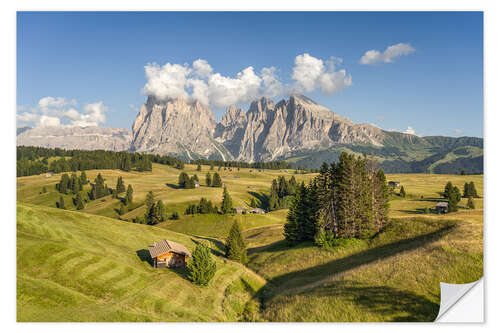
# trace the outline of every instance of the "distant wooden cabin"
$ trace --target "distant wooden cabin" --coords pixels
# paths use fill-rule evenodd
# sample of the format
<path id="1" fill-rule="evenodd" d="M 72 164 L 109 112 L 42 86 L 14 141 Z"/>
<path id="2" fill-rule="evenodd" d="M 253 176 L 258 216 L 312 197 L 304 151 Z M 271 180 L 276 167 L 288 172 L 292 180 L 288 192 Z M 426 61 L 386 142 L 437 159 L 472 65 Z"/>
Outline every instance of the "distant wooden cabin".
<path id="1" fill-rule="evenodd" d="M 435 207 L 436 211 L 439 213 L 447 213 L 448 211 L 448 202 L 438 202 Z"/>
<path id="2" fill-rule="evenodd" d="M 254 209 L 250 210 L 250 213 L 255 214 L 265 214 L 265 210 L 261 208 L 252 208 Z"/>
<path id="3" fill-rule="evenodd" d="M 45 175 L 46 178 L 49 178 L 53 176 L 53 172 L 47 172 Z"/>
<path id="4" fill-rule="evenodd" d="M 389 181 L 388 184 L 389 186 L 393 187 L 397 188 L 395 187 L 400 187 L 400 182 L 393 181 Z"/>
<path id="5" fill-rule="evenodd" d="M 240 207 L 234 207 L 233 209 L 236 214 L 242 214 L 246 212 L 248 210 L 246 209 L 248 208 L 244 207 L 238 206 Z"/>
<path id="6" fill-rule="evenodd" d="M 194 185 L 196 189 L 197 188 L 201 186 L 200 185 L 198 181 L 194 181 Z"/>
<path id="7" fill-rule="evenodd" d="M 160 240 L 162 241 L 156 242 L 148 247 L 151 256 L 153 260 L 153 265 L 155 268 L 182 267 L 186 265 L 188 257 L 192 256 L 189 251 L 184 245 L 168 240 Z"/>

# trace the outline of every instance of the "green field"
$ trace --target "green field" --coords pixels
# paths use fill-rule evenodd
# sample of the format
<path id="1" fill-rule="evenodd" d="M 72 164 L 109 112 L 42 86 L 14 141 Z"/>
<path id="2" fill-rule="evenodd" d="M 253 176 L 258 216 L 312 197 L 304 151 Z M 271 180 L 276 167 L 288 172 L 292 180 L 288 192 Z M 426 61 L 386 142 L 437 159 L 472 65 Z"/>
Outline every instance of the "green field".
<path id="1" fill-rule="evenodd" d="M 100 171 L 109 187 L 115 187 L 118 176 L 133 187 L 135 208 L 122 217 L 129 219 L 144 214 L 143 202 L 148 191 L 153 191 L 156 198 L 164 201 L 169 215 L 176 210 L 182 215 L 179 220 L 169 220 L 154 227 L 117 220 L 120 200 L 108 196 L 88 203 L 83 211 L 74 211 L 71 194 L 65 196 L 66 211 L 54 208 L 60 196 L 55 187 L 61 175 L 48 178 L 43 175 L 17 178 L 18 217 L 17 221 L 18 321 L 225 321 L 248 320 L 281 321 L 433 321 L 439 310 L 439 282 L 465 283 L 477 280 L 483 273 L 483 177 L 479 175 L 392 174 L 387 176 L 388 180 L 399 181 L 405 187 L 407 198 L 393 197 L 390 203 L 392 223 L 381 233 L 370 241 L 357 241 L 333 251 L 324 250 L 308 243 L 290 247 L 284 242 L 283 231 L 287 210 L 280 210 L 262 215 L 183 215 L 187 206 L 205 196 L 219 206 L 222 196 L 222 188 L 205 187 L 206 165 L 201 172 L 196 172 L 196 166 L 186 165 L 185 171 L 190 175 L 197 174 L 202 187 L 194 189 L 181 189 L 176 186 L 180 170 L 154 163 L 152 172 L 124 172 L 116 170 L 86 171 L 92 181 Z M 147 245 L 164 238 L 180 242 L 192 250 L 196 242 L 206 241 L 216 254 L 218 269 L 216 276 L 208 287 L 197 287 L 187 280 L 183 270 L 169 269 L 163 270 L 153 269 L 147 260 Z M 248 206 L 251 199 L 268 193 L 273 178 L 293 175 L 292 171 L 233 169 L 219 172 L 232 197 L 234 206 Z M 465 209 L 466 200 L 462 200 L 460 211 L 446 215 L 424 214 L 424 209 L 435 206 L 447 181 L 451 181 L 462 190 L 465 182 L 473 181 L 481 198 L 475 199 L 476 210 Z M 246 268 L 221 257 L 222 242 L 234 220 L 241 221 L 248 244 L 250 261 Z M 309 181 L 315 174 L 295 175 L 297 181 Z"/>

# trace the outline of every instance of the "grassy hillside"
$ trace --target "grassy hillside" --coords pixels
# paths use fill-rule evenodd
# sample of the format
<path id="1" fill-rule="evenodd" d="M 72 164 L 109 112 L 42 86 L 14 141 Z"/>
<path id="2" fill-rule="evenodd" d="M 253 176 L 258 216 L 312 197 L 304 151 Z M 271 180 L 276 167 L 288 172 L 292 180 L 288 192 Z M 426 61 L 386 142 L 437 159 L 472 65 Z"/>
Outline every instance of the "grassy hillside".
<path id="1" fill-rule="evenodd" d="M 65 196 L 67 211 L 54 208 L 60 194 L 54 189 L 61 175 L 47 178 L 43 175 L 18 178 L 17 196 L 18 200 L 18 321 L 231 321 L 245 319 L 277 321 L 432 321 L 439 311 L 439 282 L 462 283 L 474 281 L 483 275 L 483 175 L 389 174 L 386 179 L 400 182 L 408 193 L 405 200 L 394 194 L 390 202 L 391 224 L 371 241 L 355 241 L 331 251 L 323 250 L 310 243 L 290 247 L 284 242 L 283 231 L 287 210 L 280 210 L 262 215 L 182 215 L 187 206 L 205 196 L 219 206 L 223 189 L 203 186 L 208 166 L 203 166 L 202 172 L 196 172 L 196 165 L 185 165 L 188 175 L 198 174 L 202 187 L 195 189 L 181 189 L 176 186 L 179 170 L 154 163 L 152 172 L 141 173 L 112 170 L 88 171 L 87 176 L 93 180 L 100 171 L 109 187 L 114 187 L 119 176 L 123 177 L 126 185 L 133 184 L 135 208 L 124 217 L 131 218 L 144 213 L 143 202 L 148 191 L 152 190 L 157 198 L 165 202 L 169 214 L 177 210 L 181 215 L 180 220 L 169 220 L 154 227 L 116 220 L 119 201 L 110 196 L 88 203 L 83 211 L 74 211 L 70 195 Z M 248 245 L 249 260 L 247 268 L 217 256 L 218 272 L 211 285 L 205 288 L 195 286 L 185 279 L 186 270 L 156 270 L 148 263 L 147 246 L 156 240 L 167 238 L 184 244 L 191 250 L 199 240 L 208 242 L 215 254 L 221 254 L 224 239 L 234 220 L 241 222 Z M 259 172 L 255 170 L 218 170 L 232 197 L 234 205 L 248 206 L 250 200 L 268 193 L 273 178 L 284 175 L 288 178 L 293 173 L 277 170 Z M 474 181 L 480 198 L 475 199 L 476 210 L 465 209 L 466 200 L 462 199 L 459 212 L 444 215 L 424 214 L 425 208 L 433 208 L 448 180 L 462 190 L 465 182 Z M 309 181 L 315 174 L 293 175 L 300 181 Z M 459 157 L 472 149 L 452 153 Z M 41 193 L 44 185 L 48 193 Z"/>
<path id="2" fill-rule="evenodd" d="M 19 204 L 17 210 L 17 248 L 18 304 L 17 311 L 18 321 L 235 321 L 241 318 L 245 305 L 264 282 L 260 277 L 238 264 L 217 257 L 217 272 L 209 287 L 199 287 L 186 280 L 186 269 L 159 270 L 152 267 L 148 261 L 147 245 L 157 240 L 168 239 L 182 243 L 192 250 L 197 242 L 203 241 L 202 238 L 184 235 L 158 228 L 133 224 L 98 216 L 38 206 Z M 216 255 L 221 253 L 214 243 L 208 242 Z"/>

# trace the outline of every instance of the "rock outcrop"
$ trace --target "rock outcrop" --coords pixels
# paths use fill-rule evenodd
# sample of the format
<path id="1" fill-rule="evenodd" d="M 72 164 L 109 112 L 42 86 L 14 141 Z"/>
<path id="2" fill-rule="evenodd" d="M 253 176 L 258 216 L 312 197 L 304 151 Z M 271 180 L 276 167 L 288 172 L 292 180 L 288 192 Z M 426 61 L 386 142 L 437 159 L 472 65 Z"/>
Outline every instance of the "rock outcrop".
<path id="1" fill-rule="evenodd" d="M 34 146 L 50 148 L 75 149 L 88 150 L 101 150 L 124 151 L 129 150 L 132 138 L 132 134 L 130 130 L 115 128 L 110 128 L 93 126 L 89 127 L 67 126 L 50 126 L 46 127 L 37 127 L 26 129 L 17 135 L 17 146 Z"/>

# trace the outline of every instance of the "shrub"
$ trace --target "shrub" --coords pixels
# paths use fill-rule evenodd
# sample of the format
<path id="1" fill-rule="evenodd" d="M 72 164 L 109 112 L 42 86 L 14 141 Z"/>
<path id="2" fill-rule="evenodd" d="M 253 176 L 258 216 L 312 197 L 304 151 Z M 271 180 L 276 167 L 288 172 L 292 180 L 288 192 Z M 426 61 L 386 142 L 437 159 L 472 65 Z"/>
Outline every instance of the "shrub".
<path id="1" fill-rule="evenodd" d="M 170 219 L 173 220 L 178 220 L 179 218 L 179 213 L 176 211 L 174 211 L 171 216 Z"/>
<path id="2" fill-rule="evenodd" d="M 216 271 L 216 262 L 211 256 L 209 248 L 203 243 L 199 243 L 193 252 L 192 256 L 189 260 L 187 266 L 188 272 L 188 277 L 193 283 L 206 286 L 214 276 Z"/>

